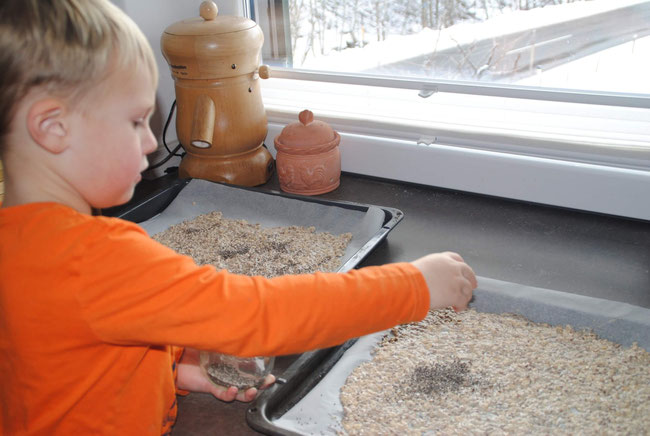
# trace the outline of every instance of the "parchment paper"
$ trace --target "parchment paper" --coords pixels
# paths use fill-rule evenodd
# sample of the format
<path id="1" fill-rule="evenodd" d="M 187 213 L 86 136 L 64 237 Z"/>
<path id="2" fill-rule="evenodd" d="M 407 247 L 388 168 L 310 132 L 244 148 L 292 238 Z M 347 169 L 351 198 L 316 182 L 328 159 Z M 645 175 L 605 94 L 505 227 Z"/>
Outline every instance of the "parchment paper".
<path id="1" fill-rule="evenodd" d="M 341 264 L 356 254 L 382 227 L 385 214 L 380 207 L 370 206 L 366 212 L 281 197 L 196 179 L 191 181 L 162 213 L 140 224 L 151 235 L 166 229 L 170 226 L 212 211 L 222 212 L 225 218 L 242 219 L 268 227 L 295 225 L 316 227 L 316 231 L 325 231 L 335 234 L 350 232 L 353 236 Z M 589 328 L 602 337 L 629 347 L 633 342 L 650 351 L 650 310 L 633 305 L 557 291 L 531 287 L 487 278 L 479 277 L 479 286 L 470 307 L 479 311 L 495 313 L 517 313 L 533 321 L 559 325 L 571 325 L 576 329 Z M 339 390 L 352 370 L 362 362 L 370 360 L 372 351 L 385 332 L 380 332 L 359 339 L 314 389 L 282 417 L 274 422 L 278 428 L 304 435 L 330 435 L 340 428 L 342 408 L 339 398 Z"/>
<path id="2" fill-rule="evenodd" d="M 253 191 L 193 178 L 188 184 L 162 213 L 139 224 L 151 235 L 165 230 L 170 226 L 206 213 L 220 211 L 226 219 L 243 219 L 252 224 L 259 224 L 265 227 L 290 226 L 314 226 L 317 232 L 327 232 L 337 235 L 350 232 L 353 236 L 342 260 L 342 265 L 363 247 L 383 226 L 385 214 L 381 207 L 370 206 L 366 212 L 341 207 L 316 203 Z"/>
<path id="3" fill-rule="evenodd" d="M 554 325 L 570 325 L 577 329 L 589 328 L 602 337 L 626 346 L 636 343 L 650 352 L 650 309 L 618 302 L 510 283 L 492 279 L 479 277 L 479 286 L 470 307 L 482 312 L 497 313 L 514 313 L 522 315 L 535 322 L 542 322 Z M 339 392 L 352 370 L 360 364 L 373 358 L 371 352 L 386 332 L 381 332 L 360 338 L 341 358 L 323 380 L 289 411 L 273 422 L 278 428 L 304 435 L 333 435 L 339 430 L 343 410 L 339 398 Z"/>

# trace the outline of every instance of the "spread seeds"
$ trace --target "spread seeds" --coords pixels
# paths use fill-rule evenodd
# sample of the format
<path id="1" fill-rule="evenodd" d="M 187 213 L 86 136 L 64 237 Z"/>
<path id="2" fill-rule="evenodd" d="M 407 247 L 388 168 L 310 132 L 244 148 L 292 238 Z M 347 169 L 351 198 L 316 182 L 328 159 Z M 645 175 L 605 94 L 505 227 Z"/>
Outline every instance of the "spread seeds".
<path id="1" fill-rule="evenodd" d="M 337 271 L 341 264 L 341 259 L 352 237 L 350 233 L 335 235 L 325 232 L 316 232 L 314 227 L 304 227 L 294 226 L 267 228 L 241 220 L 225 219 L 220 212 L 211 212 L 169 227 L 168 229 L 153 236 L 153 238 L 180 253 L 191 256 L 198 265 L 211 264 L 220 269 L 225 269 L 232 273 L 263 276 L 268 278 L 288 274 L 312 273 L 317 271 L 328 272 Z"/>
<path id="2" fill-rule="evenodd" d="M 380 342 L 371 361 L 363 363 L 351 373 L 340 393 L 344 410 L 343 429 L 349 435 L 422 435 L 447 434 L 534 435 L 648 434 L 650 426 L 650 353 L 636 346 L 624 347 L 585 331 L 577 331 L 570 327 L 534 323 L 518 315 L 480 313 L 473 310 L 457 313 L 450 309 L 430 312 L 423 322 L 396 327 Z"/>

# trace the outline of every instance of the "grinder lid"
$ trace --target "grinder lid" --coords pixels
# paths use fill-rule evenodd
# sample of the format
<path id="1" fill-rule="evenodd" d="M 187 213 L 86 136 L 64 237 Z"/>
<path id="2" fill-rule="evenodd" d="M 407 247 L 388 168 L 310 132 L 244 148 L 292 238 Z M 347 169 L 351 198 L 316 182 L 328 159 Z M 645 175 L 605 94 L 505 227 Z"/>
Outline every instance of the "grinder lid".
<path id="1" fill-rule="evenodd" d="M 190 36 L 213 35 L 236 32 L 246 30 L 258 26 L 255 22 L 245 17 L 231 16 L 218 16 L 218 8 L 214 2 L 210 1 L 203 1 L 200 6 L 200 16 L 193 18 L 183 20 L 172 24 L 165 29 L 165 33 L 173 35 L 184 36 Z"/>

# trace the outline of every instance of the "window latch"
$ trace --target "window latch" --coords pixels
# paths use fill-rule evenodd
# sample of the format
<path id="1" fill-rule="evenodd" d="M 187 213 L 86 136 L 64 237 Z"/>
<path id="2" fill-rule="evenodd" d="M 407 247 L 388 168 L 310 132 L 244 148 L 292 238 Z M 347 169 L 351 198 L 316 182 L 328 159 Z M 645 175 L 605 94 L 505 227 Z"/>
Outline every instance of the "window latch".
<path id="1" fill-rule="evenodd" d="M 437 137 L 433 136 L 423 136 L 418 139 L 416 144 L 419 145 L 429 146 L 434 145 L 437 141 Z"/>
<path id="2" fill-rule="evenodd" d="M 437 86 L 434 86 L 430 88 L 426 88 L 419 91 L 418 96 L 422 97 L 423 98 L 427 98 L 436 93 L 439 91 Z"/>

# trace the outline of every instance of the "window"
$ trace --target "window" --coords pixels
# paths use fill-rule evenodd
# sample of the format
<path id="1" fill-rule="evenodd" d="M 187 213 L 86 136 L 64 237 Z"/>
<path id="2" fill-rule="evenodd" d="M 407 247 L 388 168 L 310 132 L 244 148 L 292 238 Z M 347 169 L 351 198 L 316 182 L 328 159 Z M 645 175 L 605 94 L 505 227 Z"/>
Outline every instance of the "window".
<path id="1" fill-rule="evenodd" d="M 310 108 L 342 134 L 343 170 L 359 173 L 461 190 L 650 220 L 650 105 L 650 0 L 253 0 L 247 3 L 250 14 L 265 31 L 264 62 L 272 66 L 272 79 L 263 83 L 263 96 L 269 118 L 271 138 L 303 108 Z"/>
<path id="2" fill-rule="evenodd" d="M 643 78 L 648 71 L 647 53 L 650 42 L 650 2 L 635 0 L 424 0 L 417 1 L 359 0 L 352 1 L 330 0 L 286 0 L 267 3 L 267 8 L 255 7 L 268 36 L 264 54 L 266 61 L 276 65 L 309 70 L 373 74 L 391 76 L 458 80 L 637 93 L 650 93 L 650 83 Z"/>

